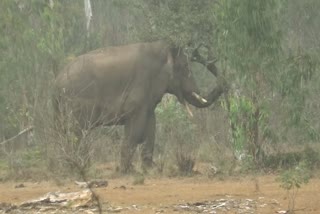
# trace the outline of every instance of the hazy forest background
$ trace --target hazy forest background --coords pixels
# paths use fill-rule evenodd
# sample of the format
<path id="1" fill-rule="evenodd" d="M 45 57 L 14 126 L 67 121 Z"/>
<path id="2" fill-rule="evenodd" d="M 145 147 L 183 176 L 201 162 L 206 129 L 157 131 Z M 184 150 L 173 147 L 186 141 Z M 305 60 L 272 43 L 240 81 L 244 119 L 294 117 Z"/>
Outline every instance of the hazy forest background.
<path id="1" fill-rule="evenodd" d="M 75 57 L 90 50 L 102 47 L 168 38 L 176 44 L 191 49 L 203 44 L 212 47 L 218 60 L 217 66 L 230 84 L 230 90 L 208 109 L 202 110 L 193 109 L 194 118 L 189 118 L 185 111 L 174 98 L 166 97 L 157 110 L 157 135 L 155 153 L 156 173 L 171 176 L 190 174 L 196 163 L 207 163 L 221 174 L 228 175 L 258 169 L 267 171 L 292 168 L 299 164 L 309 169 L 314 169 L 320 166 L 320 74 L 319 70 L 320 54 L 320 0 L 173 0 L 92 0 L 92 18 L 88 32 L 83 0 L 0 0 L 0 180 L 15 179 L 41 179 L 60 174 L 72 175 L 73 164 L 78 163 L 87 169 L 94 176 L 103 176 L 103 170 L 98 167 L 108 162 L 117 163 L 119 156 L 119 147 L 122 137 L 122 128 L 114 127 L 97 129 L 91 134 L 83 145 L 69 145 L 68 152 L 52 131 L 53 113 L 51 102 L 51 87 L 58 70 Z M 203 91 L 209 91 L 215 83 L 208 81 L 208 72 L 199 64 L 194 63 L 192 67 L 196 78 Z M 18 137 L 7 141 L 23 130 L 27 131 Z"/>

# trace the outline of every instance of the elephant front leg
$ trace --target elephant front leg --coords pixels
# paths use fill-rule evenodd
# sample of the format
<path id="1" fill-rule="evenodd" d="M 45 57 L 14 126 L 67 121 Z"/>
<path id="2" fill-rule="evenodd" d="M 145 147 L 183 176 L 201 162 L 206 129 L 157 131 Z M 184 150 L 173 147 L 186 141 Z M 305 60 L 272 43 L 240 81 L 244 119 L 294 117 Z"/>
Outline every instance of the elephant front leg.
<path id="1" fill-rule="evenodd" d="M 153 166 L 153 155 L 155 138 L 156 120 L 154 112 L 149 116 L 146 129 L 146 137 L 145 142 L 143 145 L 141 154 L 142 166 L 143 169 L 147 169 Z"/>
<path id="2" fill-rule="evenodd" d="M 125 125 L 125 140 L 122 142 L 120 156 L 120 172 L 124 174 L 125 174 L 131 171 L 133 167 L 132 163 L 132 159 L 134 154 L 136 150 L 137 145 L 145 140 L 145 136 L 146 136 L 145 132 L 147 123 L 147 114 L 143 111 L 138 114 L 137 114 L 128 121 Z"/>

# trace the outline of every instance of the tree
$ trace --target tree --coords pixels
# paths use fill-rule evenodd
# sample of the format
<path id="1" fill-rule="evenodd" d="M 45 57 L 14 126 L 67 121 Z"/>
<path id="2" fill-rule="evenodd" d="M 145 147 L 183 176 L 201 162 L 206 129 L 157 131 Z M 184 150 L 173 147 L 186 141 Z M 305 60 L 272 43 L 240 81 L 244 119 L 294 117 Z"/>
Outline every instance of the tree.
<path id="1" fill-rule="evenodd" d="M 270 140 L 273 135 L 269 121 L 269 117 L 272 113 L 275 97 L 282 96 L 281 100 L 288 99 L 293 101 L 288 103 L 292 111 L 287 116 L 288 120 L 300 120 L 302 110 L 305 105 L 304 98 L 308 93 L 305 87 L 304 87 L 310 78 L 310 74 L 314 74 L 316 67 L 316 61 L 309 54 L 306 50 L 302 51 L 294 47 L 288 46 L 284 46 L 286 37 L 289 33 L 283 24 L 283 20 L 291 20 L 288 14 L 288 2 L 282 2 L 271 0 L 253 1 L 255 0 L 235 1 L 225 0 L 216 5 L 216 24 L 217 28 L 216 35 L 217 39 L 215 44 L 222 59 L 222 65 L 235 86 L 233 89 L 234 93 L 231 97 L 226 99 L 226 107 L 229 112 L 229 116 L 231 127 L 232 141 L 236 149 L 242 152 L 244 148 L 248 150 L 248 154 L 257 164 L 261 161 L 263 156 L 262 151 L 262 145 L 268 137 Z M 284 134 L 279 132 L 277 134 Z"/>

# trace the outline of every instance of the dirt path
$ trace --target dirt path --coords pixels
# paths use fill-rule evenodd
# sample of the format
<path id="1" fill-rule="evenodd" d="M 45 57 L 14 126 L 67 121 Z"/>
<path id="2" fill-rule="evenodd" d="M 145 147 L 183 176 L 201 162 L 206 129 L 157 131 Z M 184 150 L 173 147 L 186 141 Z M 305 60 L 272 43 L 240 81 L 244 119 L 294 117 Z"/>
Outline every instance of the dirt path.
<path id="1" fill-rule="evenodd" d="M 217 213 L 257 213 L 266 214 L 275 213 L 280 210 L 286 210 L 288 202 L 285 191 L 279 187 L 279 183 L 275 181 L 276 176 L 261 176 L 255 181 L 251 178 L 228 179 L 221 181 L 215 179 L 211 180 L 201 177 L 177 179 L 159 178 L 161 179 L 146 179 L 145 184 L 141 185 L 132 185 L 132 178 L 109 180 L 109 187 L 95 189 L 105 206 L 119 207 L 122 208 L 120 213 L 197 213 L 193 208 L 197 209 L 205 204 L 201 202 L 219 201 L 220 205 L 225 200 L 232 200 L 232 210 L 229 212 L 216 209 Z M 58 186 L 51 182 L 43 182 L 39 183 L 24 183 L 25 188 L 13 188 L 18 183 L 0 183 L 0 202 L 17 203 L 40 197 L 49 192 L 60 191 L 79 191 L 79 189 L 74 183 L 69 183 L 62 186 Z M 302 213 L 315 214 L 320 213 L 320 179 L 312 179 L 309 183 L 301 188 L 298 193 L 295 206 L 298 214 Z M 234 211 L 242 206 L 235 204 L 241 201 L 243 205 L 248 204 L 247 211 Z M 218 204 L 211 205 L 212 208 Z M 190 204 L 197 203 L 193 206 Z M 258 187 L 259 191 L 255 191 Z"/>

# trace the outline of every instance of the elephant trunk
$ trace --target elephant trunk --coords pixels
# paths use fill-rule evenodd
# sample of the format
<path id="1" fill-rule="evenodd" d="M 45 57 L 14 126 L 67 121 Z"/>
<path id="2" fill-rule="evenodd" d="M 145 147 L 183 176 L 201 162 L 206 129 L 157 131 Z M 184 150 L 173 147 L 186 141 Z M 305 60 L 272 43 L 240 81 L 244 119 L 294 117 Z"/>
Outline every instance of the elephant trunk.
<path id="1" fill-rule="evenodd" d="M 198 108 L 204 108 L 208 107 L 214 103 L 220 96 L 225 90 L 226 87 L 220 83 L 219 82 L 218 86 L 213 89 L 207 96 L 203 97 L 198 94 L 195 92 L 193 92 L 190 94 L 185 95 L 185 98 L 188 103 Z"/>
<path id="2" fill-rule="evenodd" d="M 195 92 L 184 94 L 184 96 L 187 102 L 196 107 L 200 108 L 204 108 L 208 107 L 214 103 L 220 96 L 222 93 L 228 90 L 228 85 L 225 79 L 219 75 L 218 74 L 218 70 L 214 63 L 218 60 L 213 56 L 213 55 L 212 51 L 210 47 L 207 47 L 209 53 L 208 55 L 208 59 L 206 59 L 202 56 L 201 56 L 199 52 L 199 48 L 204 45 L 201 44 L 201 45 L 194 50 L 192 54 L 192 61 L 197 62 L 205 66 L 209 72 L 213 74 L 214 76 L 218 78 L 218 84 L 207 96 L 203 97 L 198 94 Z"/>
<path id="3" fill-rule="evenodd" d="M 218 60 L 213 56 L 211 49 L 209 48 L 208 47 L 209 54 L 208 58 L 212 60 L 207 60 L 202 57 L 199 53 L 198 50 L 201 46 L 201 44 L 199 47 L 195 49 L 192 55 L 192 57 L 193 61 L 197 62 L 205 66 L 209 72 L 213 74 L 218 79 L 217 82 L 217 87 L 214 88 L 207 96 L 203 97 L 196 93 L 197 92 L 193 92 L 190 94 L 185 94 L 185 98 L 187 102 L 196 107 L 200 108 L 204 108 L 208 107 L 214 103 L 220 96 L 224 92 L 228 91 L 228 84 L 224 78 L 218 74 L 218 70 L 214 63 Z"/>
<path id="4" fill-rule="evenodd" d="M 206 67 L 208 71 L 214 75 L 217 79 L 217 85 L 208 95 L 203 97 L 198 94 L 197 91 L 187 94 L 184 96 L 187 102 L 196 107 L 200 108 L 204 108 L 208 107 L 214 103 L 220 96 L 224 92 L 228 91 L 228 84 L 226 80 L 220 75 L 218 75 L 218 70 L 214 63 L 215 63 L 215 59 L 209 63 L 206 63 L 208 64 L 203 63 Z"/>

